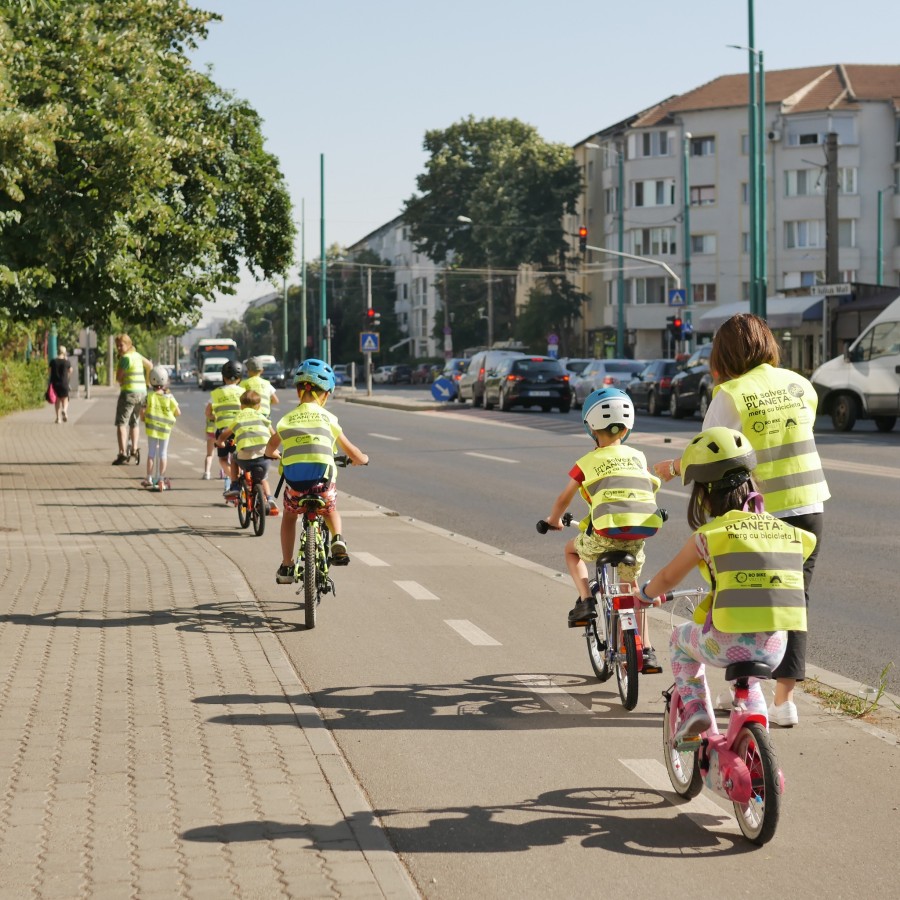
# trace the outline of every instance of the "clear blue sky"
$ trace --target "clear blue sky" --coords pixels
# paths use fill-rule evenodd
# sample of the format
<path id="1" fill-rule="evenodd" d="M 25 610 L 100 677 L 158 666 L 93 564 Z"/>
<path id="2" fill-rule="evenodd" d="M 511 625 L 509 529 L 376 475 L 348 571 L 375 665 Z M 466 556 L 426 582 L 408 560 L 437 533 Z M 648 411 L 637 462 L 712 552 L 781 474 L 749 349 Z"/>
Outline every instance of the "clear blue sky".
<path id="1" fill-rule="evenodd" d="M 278 157 L 300 220 L 301 200 L 305 198 L 306 258 L 318 256 L 320 219 L 319 160 L 324 153 L 326 244 L 350 245 L 400 213 L 426 163 L 422 145 L 425 130 L 445 127 L 467 116 L 517 118 L 535 126 L 546 140 L 572 144 L 636 111 L 725 74 L 747 71 L 747 54 L 725 46 L 748 43 L 747 0 L 590 0 L 561 4 L 545 0 L 235 0 L 192 0 L 193 5 L 221 14 L 195 58 L 199 66 L 212 64 L 215 81 L 250 102 L 263 118 L 268 150 Z M 841 63 L 897 64 L 896 11 L 884 0 L 817 0 L 755 0 L 756 46 L 764 51 L 766 70 Z M 270 288 L 247 281 L 241 284 L 238 300 L 259 296 Z M 215 315 L 234 315 L 243 304 L 226 298 L 215 306 Z"/>

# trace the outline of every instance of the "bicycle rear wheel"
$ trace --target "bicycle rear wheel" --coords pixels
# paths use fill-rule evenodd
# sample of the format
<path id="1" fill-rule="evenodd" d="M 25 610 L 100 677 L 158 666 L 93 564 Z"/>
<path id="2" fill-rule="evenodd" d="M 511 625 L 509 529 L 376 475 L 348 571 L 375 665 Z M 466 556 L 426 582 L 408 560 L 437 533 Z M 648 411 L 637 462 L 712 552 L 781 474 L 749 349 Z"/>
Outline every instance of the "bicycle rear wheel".
<path id="1" fill-rule="evenodd" d="M 303 575 L 304 583 L 305 623 L 307 629 L 312 629 L 316 627 L 318 598 L 317 581 L 316 551 L 318 522 L 306 520 L 305 525 L 304 554 L 304 571 Z"/>
<path id="2" fill-rule="evenodd" d="M 754 795 L 746 804 L 737 802 L 733 804 L 739 827 L 746 838 L 756 845 L 764 845 L 774 836 L 779 817 L 783 790 L 783 778 L 769 734 L 761 724 L 753 722 L 746 724 L 739 733 L 734 750 L 749 768 Z"/>
<path id="3" fill-rule="evenodd" d="M 253 524 L 253 528 L 255 536 L 261 536 L 265 529 L 267 511 L 265 499 L 261 485 L 257 484 L 253 486 L 250 498 L 250 514 Z"/>
<path id="4" fill-rule="evenodd" d="M 251 519 L 250 510 L 250 498 L 246 489 L 245 483 L 241 481 L 237 503 L 237 509 L 240 528 L 245 529 L 249 527 Z"/>
<path id="5" fill-rule="evenodd" d="M 638 660 L 635 632 L 630 630 L 623 631 L 617 615 L 615 627 L 617 653 L 615 666 L 619 693 L 623 706 L 627 711 L 635 708 L 638 698 L 638 687 L 639 683 Z"/>
<path id="6" fill-rule="evenodd" d="M 698 762 L 696 749 L 683 751 L 676 748 L 672 738 L 680 723 L 683 705 L 679 694 L 673 689 L 666 702 L 663 723 L 663 744 L 665 763 L 671 784 L 676 793 L 687 799 L 695 796 L 702 790 L 702 775 Z"/>

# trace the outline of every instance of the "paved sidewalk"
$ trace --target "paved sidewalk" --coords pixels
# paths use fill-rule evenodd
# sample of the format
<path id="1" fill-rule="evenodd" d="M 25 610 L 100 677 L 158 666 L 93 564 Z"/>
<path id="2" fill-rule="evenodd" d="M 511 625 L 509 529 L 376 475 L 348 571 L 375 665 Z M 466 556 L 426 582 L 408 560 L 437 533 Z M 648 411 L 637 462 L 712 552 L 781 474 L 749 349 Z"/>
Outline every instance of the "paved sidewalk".
<path id="1" fill-rule="evenodd" d="M 205 536 L 187 527 L 177 511 L 127 483 L 123 469 L 112 468 L 114 393 L 94 388 L 92 400 L 73 402 L 70 424 L 55 425 L 47 408 L 0 419 L 0 762 L 4 784 L 0 800 L 0 898 L 163 898 L 416 897 L 417 893 L 262 614 L 240 569 Z M 288 713 L 297 719 L 297 728 L 273 727 Z"/>

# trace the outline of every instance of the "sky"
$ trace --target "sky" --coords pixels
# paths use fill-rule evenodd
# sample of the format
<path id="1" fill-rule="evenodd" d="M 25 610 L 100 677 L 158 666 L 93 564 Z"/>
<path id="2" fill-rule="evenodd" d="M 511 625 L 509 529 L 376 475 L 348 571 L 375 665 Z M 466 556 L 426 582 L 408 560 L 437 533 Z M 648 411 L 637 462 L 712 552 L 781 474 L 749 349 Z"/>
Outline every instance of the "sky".
<path id="1" fill-rule="evenodd" d="M 267 150 L 279 159 L 299 221 L 304 207 L 306 259 L 318 256 L 321 217 L 320 160 L 324 156 L 325 244 L 351 245 L 397 216 L 412 193 L 428 159 L 421 146 L 427 130 L 444 128 L 469 116 L 515 118 L 534 126 L 546 141 L 574 144 L 637 111 L 723 75 L 748 71 L 748 54 L 726 45 L 748 45 L 748 0 L 597 0 L 565 4 L 542 0 L 190 0 L 193 5 L 222 15 L 193 57 L 198 69 L 210 65 L 215 82 L 249 102 L 262 117 Z M 841 63 L 897 64 L 896 15 L 885 0 L 754 0 L 755 46 L 764 52 L 766 70 Z M 234 298 L 223 298 L 204 312 L 204 319 L 239 316 L 248 301 L 273 289 L 244 277 Z"/>

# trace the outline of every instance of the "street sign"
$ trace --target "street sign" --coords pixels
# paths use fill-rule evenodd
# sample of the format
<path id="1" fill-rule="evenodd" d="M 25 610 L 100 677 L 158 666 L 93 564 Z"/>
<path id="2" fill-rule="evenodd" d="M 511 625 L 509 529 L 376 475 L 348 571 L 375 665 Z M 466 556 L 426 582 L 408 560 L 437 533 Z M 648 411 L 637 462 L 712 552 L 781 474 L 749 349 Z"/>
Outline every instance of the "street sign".
<path id="1" fill-rule="evenodd" d="M 363 352 L 379 352 L 379 333 L 363 332 L 360 335 L 360 350 Z"/>
<path id="2" fill-rule="evenodd" d="M 836 296 L 843 296 L 852 294 L 852 285 L 844 283 L 845 284 L 831 284 L 812 286 L 809 289 L 809 295 Z"/>
<path id="3" fill-rule="evenodd" d="M 684 306 L 686 303 L 686 289 L 670 289 L 668 295 L 668 301 L 670 306 Z"/>
<path id="4" fill-rule="evenodd" d="M 435 380 L 432 385 L 431 392 L 435 400 L 442 401 L 449 401 L 455 398 L 456 392 L 456 385 L 451 379 L 442 377 Z"/>

